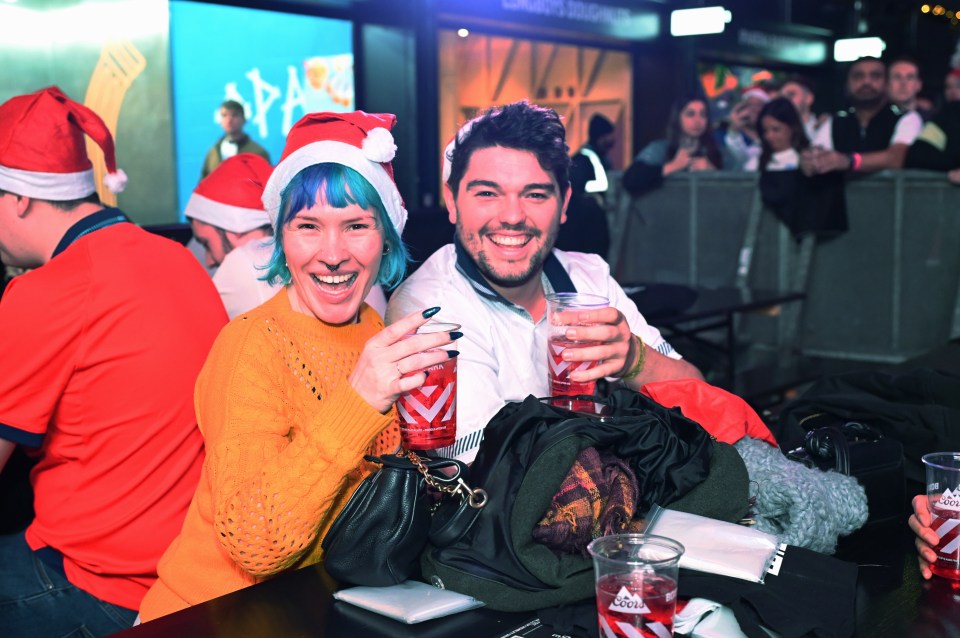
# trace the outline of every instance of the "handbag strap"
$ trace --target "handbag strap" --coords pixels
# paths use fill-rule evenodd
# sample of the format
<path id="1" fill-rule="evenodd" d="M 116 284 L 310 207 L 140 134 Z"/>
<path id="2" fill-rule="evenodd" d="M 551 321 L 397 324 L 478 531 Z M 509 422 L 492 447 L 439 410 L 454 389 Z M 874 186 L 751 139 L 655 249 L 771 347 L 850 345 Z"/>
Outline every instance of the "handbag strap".
<path id="1" fill-rule="evenodd" d="M 364 457 L 368 461 L 400 469 L 415 470 L 422 474 L 427 485 L 443 493 L 457 495 L 466 500 L 473 509 L 481 509 L 486 505 L 488 498 L 487 493 L 481 488 L 471 488 L 464 478 L 467 473 L 467 465 L 458 460 L 444 457 L 429 458 L 420 456 L 413 451 L 401 451 L 394 455 L 384 455 L 379 457 L 368 455 Z M 448 475 L 441 470 L 453 468 L 454 472 Z"/>

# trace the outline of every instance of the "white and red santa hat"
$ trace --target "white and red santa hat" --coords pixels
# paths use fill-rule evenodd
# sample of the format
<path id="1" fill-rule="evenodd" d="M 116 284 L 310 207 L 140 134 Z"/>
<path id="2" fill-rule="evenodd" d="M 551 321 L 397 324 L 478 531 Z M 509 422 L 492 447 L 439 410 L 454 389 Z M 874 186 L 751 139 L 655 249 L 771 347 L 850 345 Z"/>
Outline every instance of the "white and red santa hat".
<path id="1" fill-rule="evenodd" d="M 273 170 L 271 164 L 261 156 L 250 153 L 240 153 L 225 160 L 196 187 L 188 201 L 185 212 L 186 217 L 200 221 L 227 231 L 242 234 L 271 224 L 271 219 L 263 208 L 262 200 L 265 186 Z"/>
<path id="2" fill-rule="evenodd" d="M 96 191 L 92 164 L 87 155 L 84 135 L 89 136 L 103 151 L 108 174 L 104 178 L 105 185 L 114 193 L 122 192 L 128 178 L 116 165 L 114 143 L 111 133 L 99 116 L 88 108 L 70 99 L 57 87 L 51 86 L 31 94 L 14 97 L 0 106 L 0 189 L 19 195 L 54 201 L 64 201 L 84 198 Z"/>
<path id="3" fill-rule="evenodd" d="M 464 123 L 450 140 L 444 149 L 442 159 L 442 180 L 445 185 L 448 182 L 452 171 L 452 164 L 451 157 L 456 146 L 463 141 L 474 125 L 480 118 L 478 117 Z"/>
<path id="4" fill-rule="evenodd" d="M 336 163 L 354 169 L 372 185 L 379 195 L 386 211 L 397 231 L 401 235 L 407 219 L 407 213 L 396 185 L 391 162 L 397 150 L 391 131 L 397 119 L 393 114 L 370 114 L 360 111 L 345 113 L 320 112 L 306 115 L 290 130 L 283 153 L 264 190 L 263 205 L 274 223 L 280 212 L 281 192 L 300 171 L 312 165 L 323 163 Z"/>
<path id="5" fill-rule="evenodd" d="M 741 99 L 745 100 L 752 97 L 756 98 L 765 103 L 771 100 L 769 93 L 760 85 L 752 85 L 745 88 L 741 91 Z"/>

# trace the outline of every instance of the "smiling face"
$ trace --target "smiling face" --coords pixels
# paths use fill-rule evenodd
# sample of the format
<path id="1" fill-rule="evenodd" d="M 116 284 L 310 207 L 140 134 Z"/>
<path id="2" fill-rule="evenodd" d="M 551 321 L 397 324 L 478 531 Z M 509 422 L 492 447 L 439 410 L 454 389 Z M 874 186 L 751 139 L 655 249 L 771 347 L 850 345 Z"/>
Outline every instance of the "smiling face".
<path id="1" fill-rule="evenodd" d="M 379 225 L 376 212 L 352 205 L 336 209 L 322 200 L 322 192 L 317 195 L 316 205 L 299 211 L 283 229 L 283 249 L 292 280 L 288 290 L 292 307 L 299 312 L 313 316 L 326 323 L 335 325 L 356 322 L 360 305 L 374 284 L 380 266 L 384 245 L 383 229 Z"/>
<path id="2" fill-rule="evenodd" d="M 560 223 L 566 221 L 565 212 L 571 191 L 562 194 L 553 175 L 542 168 L 533 152 L 494 146 L 477 150 L 471 156 L 455 197 L 447 186 L 445 198 L 451 221 L 456 224 L 458 238 L 485 278 L 496 287 L 503 289 L 521 286 L 539 277 L 543 263 L 553 246 Z"/>
<path id="3" fill-rule="evenodd" d="M 705 103 L 697 99 L 686 104 L 680 112 L 680 127 L 682 135 L 692 138 L 698 138 L 706 131 L 707 125 L 707 107 Z"/>

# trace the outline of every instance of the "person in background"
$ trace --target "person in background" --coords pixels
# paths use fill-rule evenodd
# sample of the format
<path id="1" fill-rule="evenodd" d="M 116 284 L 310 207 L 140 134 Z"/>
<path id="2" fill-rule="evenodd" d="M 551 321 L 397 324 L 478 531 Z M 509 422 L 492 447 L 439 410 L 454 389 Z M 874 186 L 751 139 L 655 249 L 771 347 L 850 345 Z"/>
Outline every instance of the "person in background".
<path id="1" fill-rule="evenodd" d="M 572 191 L 567 223 L 562 226 L 557 237 L 557 246 L 562 249 L 596 254 L 602 257 L 606 256 L 610 242 L 609 225 L 607 217 L 608 197 L 610 190 L 608 172 L 610 168 L 608 154 L 615 144 L 615 126 L 610 120 L 598 112 L 592 116 L 589 122 L 588 142 L 573 155 L 570 172 Z"/>
<path id="2" fill-rule="evenodd" d="M 602 202 L 609 189 L 609 183 L 607 175 L 610 165 L 608 154 L 615 144 L 615 125 L 607 118 L 601 114 L 597 113 L 590 118 L 588 129 L 588 141 L 573 157 L 571 167 L 571 178 L 583 183 L 584 192 L 592 194 L 598 194 Z"/>
<path id="3" fill-rule="evenodd" d="M 848 229 L 842 181 L 832 176 L 807 177 L 800 169 L 800 155 L 810 146 L 799 114 L 789 98 L 781 97 L 770 101 L 760 112 L 758 127 L 762 141 L 762 149 L 758 160 L 747 169 L 760 171 L 759 188 L 763 203 L 791 232 L 797 240 L 811 233 L 820 238 L 835 236 Z"/>
<path id="4" fill-rule="evenodd" d="M 918 95 L 922 88 L 919 66 L 915 60 L 906 56 L 902 56 L 891 61 L 888 66 L 887 94 L 889 101 L 905 112 L 916 112 L 925 120 L 929 118 L 930 113 L 921 113 L 918 107 Z"/>
<path id="5" fill-rule="evenodd" d="M 960 68 L 953 68 L 947 74 L 944 81 L 944 98 L 947 103 L 960 101 Z"/>
<path id="6" fill-rule="evenodd" d="M 199 476 L 203 458 L 203 441 L 195 420 L 192 395 L 198 372 L 226 317 L 215 289 L 202 267 L 182 245 L 140 229 L 117 208 L 105 208 L 98 199 L 84 135 L 101 147 L 107 170 L 106 185 L 114 192 L 121 190 L 126 177 L 117 169 L 112 136 L 100 117 L 54 87 L 14 98 L 0 106 L 0 257 L 5 264 L 32 269 L 10 281 L 0 304 L 0 365 L 0 469 L 18 444 L 34 450 L 38 461 L 31 473 L 35 515 L 25 531 L 0 538 L 0 632 L 6 638 L 52 638 L 107 635 L 131 626 L 146 590 L 155 582 L 157 561 L 180 528 Z"/>
<path id="7" fill-rule="evenodd" d="M 243 130 L 246 120 L 243 105 L 233 100 L 224 100 L 219 109 L 220 123 L 225 134 L 215 142 L 205 157 L 201 173 L 201 179 L 205 178 L 224 160 L 241 153 L 251 153 L 257 155 L 270 162 L 269 154 L 264 148 L 250 138 Z"/>
<path id="8" fill-rule="evenodd" d="M 602 361 L 590 370 L 573 372 L 571 378 L 579 383 L 610 376 L 635 389 L 647 381 L 702 376 L 696 368 L 681 358 L 655 328 L 651 327 L 609 273 L 609 265 L 596 255 L 555 250 L 553 244 L 570 198 L 568 149 L 563 125 L 557 112 L 522 101 L 491 109 L 464 126 L 444 152 L 445 199 L 451 222 L 456 224 L 455 242 L 438 250 L 393 293 L 388 304 L 387 321 L 399 325 L 410 310 L 443 299 L 442 319 L 463 325 L 464 336 L 459 340 L 457 440 L 439 453 L 469 462 L 475 458 L 487 422 L 508 401 L 548 395 L 546 293 L 576 291 L 603 295 L 611 301 L 608 308 L 591 312 L 588 320 L 597 325 L 580 328 L 583 340 L 597 341 L 596 347 L 565 351 L 570 360 Z"/>
<path id="9" fill-rule="evenodd" d="M 694 95 L 683 98 L 676 102 L 672 108 L 664 139 L 655 140 L 642 149 L 623 176 L 624 188 L 633 195 L 639 195 L 659 187 L 664 177 L 677 172 L 688 171 L 694 172 L 718 170 L 723 166 L 721 154 L 712 131 L 708 105 L 703 97 Z"/>
<path id="10" fill-rule="evenodd" d="M 938 113 L 926 123 L 907 153 L 904 164 L 906 168 L 940 171 L 946 171 L 949 181 L 960 186 L 960 101 L 945 103 Z"/>
<path id="11" fill-rule="evenodd" d="M 262 157 L 249 153 L 242 153 L 224 161 L 207 177 L 200 182 L 188 201 L 185 212 L 194 236 L 204 249 L 207 268 L 215 269 L 213 280 L 231 319 L 258 306 L 277 293 L 279 289 L 264 279 L 266 266 L 273 252 L 273 228 L 269 217 L 262 205 L 263 190 L 274 168 Z M 381 287 L 375 284 L 366 301 L 383 316 L 386 306 L 386 300 Z"/>
<path id="12" fill-rule="evenodd" d="M 404 277 L 408 255 L 400 237 L 407 215 L 393 177 L 393 114 L 309 113 L 291 129 L 282 158 L 266 185 L 262 202 L 274 226 L 275 242 L 266 275 L 282 289 L 265 303 L 230 322 L 219 335 L 196 382 L 196 414 L 208 454 L 181 532 L 160 559 L 158 580 L 145 597 L 139 613 L 144 622 L 248 586 L 287 570 L 323 562 L 322 539 L 357 485 L 373 469 L 363 455 L 396 453 L 400 443 L 394 401 L 403 393 L 421 386 L 427 377 L 424 370 L 451 357 L 442 347 L 461 335 L 445 332 L 406 337 L 440 310 L 420 308 L 385 330 L 379 316 L 363 301 L 375 281 L 391 287 Z"/>
<path id="13" fill-rule="evenodd" d="M 829 125 L 830 118 L 829 114 L 819 117 L 812 111 L 816 96 L 814 86 L 805 76 L 793 75 L 784 82 L 780 95 L 789 99 L 795 107 L 803 124 L 805 133 L 809 141 L 813 139 L 821 126 Z"/>
<path id="14" fill-rule="evenodd" d="M 821 128 L 812 142 L 812 146 L 801 155 L 801 166 L 806 175 L 811 175 L 839 171 L 865 172 L 902 168 L 908 148 L 919 134 L 922 124 L 920 116 L 914 112 L 906 112 L 887 101 L 886 68 L 881 60 L 871 57 L 863 57 L 852 63 L 848 70 L 846 92 L 852 107 L 834 114 L 830 126 Z"/>
<path id="15" fill-rule="evenodd" d="M 750 86 L 742 91 L 740 99 L 732 108 L 727 122 L 716 133 L 718 143 L 722 149 L 724 170 L 741 171 L 751 158 L 760 154 L 760 139 L 757 129 L 757 121 L 760 109 L 771 99 L 768 93 L 759 86 Z"/>
<path id="16" fill-rule="evenodd" d="M 761 153 L 755 160 L 751 159 L 745 166 L 745 170 L 754 171 L 786 171 L 799 170 L 799 154 L 809 146 L 804 125 L 797 110 L 791 101 L 784 96 L 770 101 L 761 109 L 758 119 L 758 132 L 761 138 Z"/>

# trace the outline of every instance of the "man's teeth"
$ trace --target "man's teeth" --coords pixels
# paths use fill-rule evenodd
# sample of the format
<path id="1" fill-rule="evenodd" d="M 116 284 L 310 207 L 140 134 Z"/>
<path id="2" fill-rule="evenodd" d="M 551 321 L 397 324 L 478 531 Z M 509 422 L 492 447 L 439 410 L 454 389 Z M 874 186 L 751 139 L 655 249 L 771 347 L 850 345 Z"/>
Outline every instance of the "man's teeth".
<path id="1" fill-rule="evenodd" d="M 315 280 L 321 283 L 334 285 L 348 282 L 355 276 L 351 274 L 349 275 L 313 275 Z"/>
<path id="2" fill-rule="evenodd" d="M 525 244 L 530 239 L 525 236 L 490 236 L 491 240 L 498 245 L 509 246 L 520 246 Z"/>

